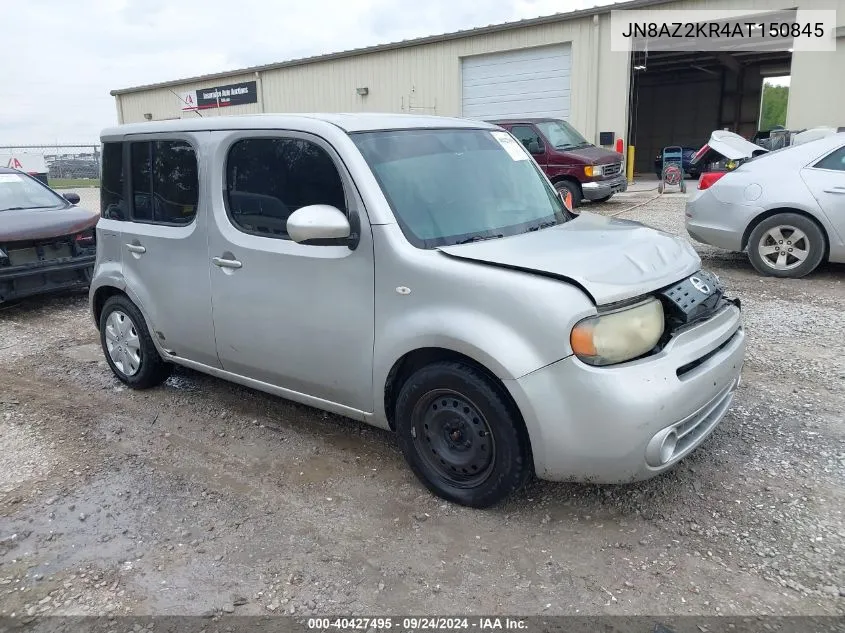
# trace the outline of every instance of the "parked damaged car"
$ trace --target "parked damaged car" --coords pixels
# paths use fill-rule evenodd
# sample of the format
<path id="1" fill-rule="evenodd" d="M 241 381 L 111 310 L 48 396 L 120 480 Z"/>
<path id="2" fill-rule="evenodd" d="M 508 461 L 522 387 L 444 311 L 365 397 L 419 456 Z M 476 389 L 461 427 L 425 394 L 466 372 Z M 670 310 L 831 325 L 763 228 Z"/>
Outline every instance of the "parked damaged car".
<path id="1" fill-rule="evenodd" d="M 17 170 L 0 167 L 0 303 L 42 293 L 88 287 L 96 257 L 96 243 L 95 226 L 99 218 L 97 213 L 77 207 L 79 196 L 70 192 L 62 196 L 34 178 Z"/>
<path id="2" fill-rule="evenodd" d="M 845 262 L 845 133 L 834 134 L 806 143 L 790 146 L 770 152 L 729 132 L 714 132 L 701 158 L 709 167 L 702 175 L 697 189 L 686 202 L 686 227 L 689 234 L 696 241 L 733 251 L 745 251 L 755 269 L 762 274 L 779 277 L 799 278 L 811 273 L 822 261 Z"/>

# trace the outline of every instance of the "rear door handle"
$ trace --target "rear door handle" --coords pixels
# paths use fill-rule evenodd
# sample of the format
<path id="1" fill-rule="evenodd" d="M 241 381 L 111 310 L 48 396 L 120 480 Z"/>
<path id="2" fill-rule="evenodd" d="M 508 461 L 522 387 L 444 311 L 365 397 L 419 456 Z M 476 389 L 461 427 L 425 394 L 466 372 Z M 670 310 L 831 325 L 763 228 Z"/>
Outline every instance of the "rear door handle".
<path id="1" fill-rule="evenodd" d="M 134 253 L 142 254 L 146 252 L 146 248 L 144 246 L 137 244 L 126 244 L 127 250 Z"/>
<path id="2" fill-rule="evenodd" d="M 242 267 L 242 263 L 240 261 L 232 259 L 226 259 L 219 257 L 213 257 L 212 262 L 217 266 L 223 268 L 235 269 L 239 269 Z"/>

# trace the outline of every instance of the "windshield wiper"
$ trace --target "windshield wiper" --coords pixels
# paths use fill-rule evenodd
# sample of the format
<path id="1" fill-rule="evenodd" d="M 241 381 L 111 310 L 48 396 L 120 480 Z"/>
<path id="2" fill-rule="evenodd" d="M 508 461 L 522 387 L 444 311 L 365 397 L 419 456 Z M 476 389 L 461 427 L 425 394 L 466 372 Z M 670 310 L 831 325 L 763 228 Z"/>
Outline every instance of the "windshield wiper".
<path id="1" fill-rule="evenodd" d="M 526 232 L 533 232 L 554 226 L 559 223 L 555 221 L 548 221 L 540 223 L 531 226 L 526 229 Z"/>
<path id="2" fill-rule="evenodd" d="M 459 245 L 466 244 L 474 242 L 483 241 L 493 239 L 501 238 L 504 236 L 501 234 L 497 234 L 488 236 L 476 235 L 457 242 L 454 244 Z"/>
<path id="3" fill-rule="evenodd" d="M 48 208 L 53 208 L 53 205 L 47 205 L 45 206 L 34 206 L 22 207 L 22 206 L 3 208 L 5 209 L 0 209 L 0 211 L 21 210 L 33 209 Z"/>

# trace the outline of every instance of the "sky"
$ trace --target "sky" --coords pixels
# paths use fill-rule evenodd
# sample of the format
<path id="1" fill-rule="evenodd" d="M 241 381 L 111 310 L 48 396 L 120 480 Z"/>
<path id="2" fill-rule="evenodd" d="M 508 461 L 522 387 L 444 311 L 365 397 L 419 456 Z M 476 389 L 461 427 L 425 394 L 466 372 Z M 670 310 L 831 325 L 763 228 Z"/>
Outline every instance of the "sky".
<path id="1" fill-rule="evenodd" d="M 269 63 L 607 4 L 608 0 L 114 0 L 12 0 L 0 20 L 0 37 L 5 57 L 0 65 L 0 92 L 4 104 L 0 110 L 0 146 L 18 144 L 98 143 L 100 129 L 117 123 L 114 98 L 108 94 L 110 90 Z"/>

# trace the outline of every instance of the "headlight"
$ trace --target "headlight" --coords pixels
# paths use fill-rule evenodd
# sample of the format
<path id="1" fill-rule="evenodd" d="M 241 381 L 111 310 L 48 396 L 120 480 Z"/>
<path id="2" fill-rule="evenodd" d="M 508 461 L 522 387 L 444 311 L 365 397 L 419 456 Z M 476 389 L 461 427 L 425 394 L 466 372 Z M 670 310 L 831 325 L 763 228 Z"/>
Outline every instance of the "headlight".
<path id="1" fill-rule="evenodd" d="M 661 303 L 656 299 L 651 299 L 643 303 L 617 311 L 586 318 L 575 325 L 571 333 L 570 340 L 573 351 L 580 360 L 591 365 L 609 365 L 633 359 L 646 353 L 656 345 L 664 331 L 664 315 Z"/>
<path id="2" fill-rule="evenodd" d="M 584 167 L 584 172 L 587 177 L 596 177 L 601 176 L 602 172 L 602 167 L 598 165 L 589 165 Z"/>

